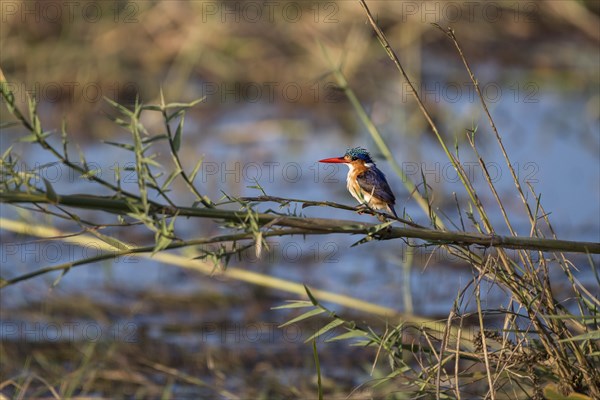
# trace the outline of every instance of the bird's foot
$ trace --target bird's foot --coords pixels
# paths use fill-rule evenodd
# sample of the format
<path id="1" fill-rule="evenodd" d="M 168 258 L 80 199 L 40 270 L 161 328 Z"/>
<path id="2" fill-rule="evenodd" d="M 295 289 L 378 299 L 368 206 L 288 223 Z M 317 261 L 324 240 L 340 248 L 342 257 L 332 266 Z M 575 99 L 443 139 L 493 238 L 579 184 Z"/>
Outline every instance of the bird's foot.
<path id="1" fill-rule="evenodd" d="M 357 206 L 356 206 L 355 210 L 356 210 L 358 214 L 362 214 L 368 211 L 370 211 L 370 208 L 365 204 L 361 204 Z"/>

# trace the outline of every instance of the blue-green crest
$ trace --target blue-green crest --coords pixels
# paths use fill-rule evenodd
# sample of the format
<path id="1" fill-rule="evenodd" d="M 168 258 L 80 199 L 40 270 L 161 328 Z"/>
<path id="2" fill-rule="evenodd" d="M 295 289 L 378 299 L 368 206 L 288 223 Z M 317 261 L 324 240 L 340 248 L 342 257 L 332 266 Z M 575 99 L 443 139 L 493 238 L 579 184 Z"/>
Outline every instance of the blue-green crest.
<path id="1" fill-rule="evenodd" d="M 350 148 L 346 151 L 345 156 L 349 156 L 352 160 L 360 159 L 367 163 L 373 163 L 373 162 L 369 153 L 367 150 L 361 147 L 356 147 L 354 148 Z"/>

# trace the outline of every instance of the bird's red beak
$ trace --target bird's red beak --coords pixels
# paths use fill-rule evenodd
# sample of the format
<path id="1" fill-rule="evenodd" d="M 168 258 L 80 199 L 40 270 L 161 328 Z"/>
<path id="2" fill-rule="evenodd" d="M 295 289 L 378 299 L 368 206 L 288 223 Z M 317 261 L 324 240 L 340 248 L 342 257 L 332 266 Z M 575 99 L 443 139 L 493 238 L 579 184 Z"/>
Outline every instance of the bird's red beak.
<path id="1" fill-rule="evenodd" d="M 346 163 L 346 160 L 343 158 L 345 157 L 335 157 L 331 158 L 328 158 L 320 160 L 319 161 L 319 162 L 326 163 Z"/>

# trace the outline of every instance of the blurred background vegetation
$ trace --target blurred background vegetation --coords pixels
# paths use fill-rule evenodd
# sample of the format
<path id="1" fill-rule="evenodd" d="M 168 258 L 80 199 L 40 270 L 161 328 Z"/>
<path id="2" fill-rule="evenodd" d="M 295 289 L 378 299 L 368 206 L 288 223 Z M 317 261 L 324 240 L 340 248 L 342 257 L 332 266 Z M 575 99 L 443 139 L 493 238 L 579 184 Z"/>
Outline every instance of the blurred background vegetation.
<path id="1" fill-rule="evenodd" d="M 361 8 L 354 2 L 278 2 L 272 5 L 255 2 L 166 1 L 162 2 L 82 2 L 68 6 L 58 2 L 9 2 L 3 5 L 1 34 L 2 64 L 5 73 L 23 99 L 26 91 L 48 104 L 48 117 L 58 120 L 65 115 L 74 134 L 90 139 L 111 137 L 114 129 L 107 129 L 98 110 L 103 106 L 102 95 L 127 104 L 133 102 L 137 95 L 145 103 L 157 102 L 161 86 L 167 99 L 189 100 L 207 95 L 207 106 L 198 108 L 199 118 L 206 124 L 234 107 L 251 102 L 277 104 L 282 119 L 309 111 L 315 123 L 340 124 L 351 133 L 359 129 L 353 121 L 347 121 L 350 110 L 341 94 L 332 87 L 331 70 L 317 43 L 323 43 L 362 99 L 379 116 L 377 123 L 385 124 L 394 112 L 402 112 L 406 119 L 401 127 L 395 127 L 403 136 L 423 132 L 422 117 L 413 117 L 414 105 L 398 82 L 395 70 L 366 25 Z M 573 91 L 591 94 L 588 106 L 591 116 L 598 118 L 597 77 L 592 66 L 597 62 L 598 2 L 567 1 L 468 3 L 373 1 L 370 6 L 415 82 L 426 82 L 442 74 L 450 82 L 466 83 L 460 62 L 442 35 L 429 24 L 436 22 L 456 29 L 470 60 L 493 70 L 490 77 L 500 84 L 513 69 L 526 69 L 532 82 L 549 78 Z M 527 96 L 527 88 L 522 87 L 518 97 Z M 300 96 L 295 93 L 296 84 L 303 90 Z M 434 107 L 439 104 L 430 96 Z"/>
<path id="2" fill-rule="evenodd" d="M 331 73 L 338 66 L 399 159 L 420 164 L 441 158 L 430 132 L 407 89 L 373 33 L 357 1 L 220 2 L 216 1 L 117 1 L 105 2 L 1 1 L 0 65 L 20 104 L 25 105 L 27 93 L 40 101 L 40 117 L 47 128 L 59 129 L 64 118 L 73 142 L 80 146 L 106 170 L 118 157 L 99 140 L 118 140 L 124 135 L 106 115 L 112 113 L 103 96 L 130 106 L 137 97 L 144 103 L 158 103 L 161 88 L 167 101 L 205 100 L 188 113 L 181 154 L 190 169 L 200 157 L 214 163 L 296 161 L 304 170 L 301 182 L 261 181 L 271 194 L 351 202 L 344 190 L 344 171 L 336 171 L 337 183 L 328 185 L 310 169 L 316 159 L 340 155 L 352 145 L 375 147 Z M 138 281 L 139 269 L 118 263 L 84 275 L 73 273 L 51 291 L 52 278 L 43 279 L 2 290 L 2 320 L 21 326 L 54 321 L 93 321 L 114 327 L 114 321 L 134 322 L 135 345 L 119 336 L 108 343 L 62 340 L 57 343 L 13 337 L 4 330 L 0 380 L 32 384 L 29 370 L 51 383 L 62 382 L 61 396 L 77 393 L 110 393 L 118 387 L 123 396 L 196 395 L 249 398 L 314 395 L 314 368 L 311 349 L 298 340 L 287 340 L 276 327 L 287 319 L 269 309 L 290 295 L 232 282 L 223 282 L 158 265 Z M 471 84 L 450 42 L 432 23 L 453 27 L 492 105 L 491 111 L 525 176 L 531 171 L 523 166 L 532 161 L 537 167 L 535 176 L 566 239 L 600 240 L 599 130 L 600 112 L 600 3 L 595 1 L 547 1 L 452 2 L 430 1 L 368 1 L 369 6 L 449 142 L 464 140 L 464 130 L 475 125 L 487 129 Z M 400 310 L 430 317 L 445 317 L 461 284 L 455 271 L 465 266 L 458 261 L 435 257 L 429 270 L 430 253 L 420 253 L 413 261 L 413 305 L 399 292 L 405 255 L 398 256 L 391 245 L 372 257 L 348 250 L 352 240 L 333 238 L 299 245 L 305 256 L 293 260 L 280 254 L 263 260 L 242 259 L 243 266 L 334 291 L 347 293 Z M 346 394 L 367 379 L 377 379 L 380 370 L 370 374 L 375 352 L 359 352 L 339 344 L 319 346 L 328 392 Z M 201 183 L 215 201 L 223 190 L 233 195 L 258 194 L 246 187 L 252 182 L 217 179 L 218 175 Z M 7 127 L 0 137 L 0 152 L 14 144 L 29 164 L 48 161 L 18 141 L 21 130 Z M 3 276 L 33 269 L 41 260 L 16 256 L 3 261 Z M 257 342 L 230 333 L 257 320 L 273 336 Z M 437 206 L 451 208 L 453 185 L 431 179 Z M 401 190 L 398 178 L 390 178 L 401 203 L 418 220 L 419 212 Z M 85 191 L 66 178 L 55 186 L 69 193 Z M 21 211 L 2 204 L 2 217 L 30 218 Z M 328 240 L 335 242 L 335 267 L 326 262 Z M 23 240 L 3 230 L 2 242 L 13 243 Z M 200 235 L 217 231 L 217 226 L 195 226 Z M 377 317 L 357 315 L 368 324 L 382 324 Z M 503 298 L 501 293 L 490 291 L 490 303 Z M 138 242 L 152 240 L 147 232 L 139 232 Z M 158 127 L 162 121 L 147 119 L 147 127 Z M 44 382 L 32 379 L 42 394 Z M 8 118 L 5 106 L 1 109 L 2 123 Z M 484 149 L 488 139 L 478 136 Z"/>

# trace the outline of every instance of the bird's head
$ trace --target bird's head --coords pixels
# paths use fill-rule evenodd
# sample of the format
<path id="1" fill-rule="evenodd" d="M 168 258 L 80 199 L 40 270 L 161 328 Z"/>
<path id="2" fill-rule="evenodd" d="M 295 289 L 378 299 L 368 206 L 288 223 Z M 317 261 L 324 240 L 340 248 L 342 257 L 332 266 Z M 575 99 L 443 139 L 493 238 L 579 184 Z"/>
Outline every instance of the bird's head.
<path id="1" fill-rule="evenodd" d="M 344 156 L 330 158 L 319 160 L 319 162 L 326 163 L 342 163 L 350 165 L 360 165 L 373 164 L 373 162 L 370 155 L 366 149 L 359 147 L 355 147 L 347 150 Z"/>

